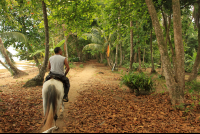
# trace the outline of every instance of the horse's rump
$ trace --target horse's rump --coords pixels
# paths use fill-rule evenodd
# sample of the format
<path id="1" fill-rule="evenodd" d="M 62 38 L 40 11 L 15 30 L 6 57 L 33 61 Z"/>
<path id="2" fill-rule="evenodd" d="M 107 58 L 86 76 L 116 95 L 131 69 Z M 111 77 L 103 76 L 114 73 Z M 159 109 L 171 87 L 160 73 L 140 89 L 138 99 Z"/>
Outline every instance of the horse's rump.
<path id="1" fill-rule="evenodd" d="M 56 120 L 57 118 L 57 113 L 61 103 L 62 99 L 64 95 L 64 91 L 63 89 L 62 82 L 52 79 L 50 80 L 45 82 L 43 85 L 42 93 L 43 103 L 44 117 L 45 115 L 44 122 L 44 128 L 45 130 L 48 129 L 52 127 L 53 119 Z"/>

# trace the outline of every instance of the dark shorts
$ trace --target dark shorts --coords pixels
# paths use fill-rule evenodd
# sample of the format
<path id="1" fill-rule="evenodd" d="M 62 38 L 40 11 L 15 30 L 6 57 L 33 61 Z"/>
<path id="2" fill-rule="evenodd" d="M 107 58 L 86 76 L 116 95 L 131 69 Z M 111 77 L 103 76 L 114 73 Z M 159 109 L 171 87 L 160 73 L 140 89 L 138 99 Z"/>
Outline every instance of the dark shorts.
<path id="1" fill-rule="evenodd" d="M 69 91 L 70 85 L 69 79 L 65 76 L 63 75 L 57 74 L 50 72 L 46 77 L 44 82 L 45 82 L 52 78 L 62 81 L 64 88 L 64 93 L 65 93 L 64 97 L 66 97 L 66 95 L 67 95 Z"/>

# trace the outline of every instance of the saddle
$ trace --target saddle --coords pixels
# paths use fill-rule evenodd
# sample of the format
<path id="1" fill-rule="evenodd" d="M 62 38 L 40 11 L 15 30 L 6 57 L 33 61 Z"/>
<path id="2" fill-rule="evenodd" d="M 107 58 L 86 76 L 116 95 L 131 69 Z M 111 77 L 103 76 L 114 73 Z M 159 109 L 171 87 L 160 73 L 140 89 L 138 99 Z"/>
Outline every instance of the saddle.
<path id="1" fill-rule="evenodd" d="M 55 74 L 50 73 L 46 78 L 46 82 L 47 81 L 51 79 L 54 79 L 62 82 L 63 84 L 62 76 Z"/>
<path id="2" fill-rule="evenodd" d="M 56 75 L 49 75 L 49 79 L 48 77 L 47 80 L 53 79 L 58 80 L 62 82 L 62 78 L 60 76 Z"/>

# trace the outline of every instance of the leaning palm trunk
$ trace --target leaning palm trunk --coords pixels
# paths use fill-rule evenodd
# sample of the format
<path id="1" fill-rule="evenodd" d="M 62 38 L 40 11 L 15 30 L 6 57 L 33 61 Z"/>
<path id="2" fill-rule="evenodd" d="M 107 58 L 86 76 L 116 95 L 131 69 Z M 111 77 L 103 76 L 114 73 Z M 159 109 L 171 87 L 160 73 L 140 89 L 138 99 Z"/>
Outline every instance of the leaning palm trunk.
<path id="1" fill-rule="evenodd" d="M 176 52 L 176 59 L 178 60 L 176 66 L 177 66 L 178 76 L 176 73 L 178 80 L 178 82 L 176 82 L 174 76 L 173 78 L 173 73 L 171 67 L 170 59 L 168 53 L 167 45 L 164 39 L 163 33 L 160 25 L 159 22 L 155 8 L 153 3 L 152 0 L 145 0 L 151 17 L 152 22 L 156 35 L 158 43 L 159 50 L 161 55 L 161 59 L 163 62 L 164 71 L 166 82 L 167 87 L 169 91 L 169 97 L 170 95 L 172 105 L 176 105 L 177 103 L 179 104 L 184 102 L 184 78 L 185 78 L 184 73 L 184 54 L 182 40 L 181 26 L 180 9 L 180 4 L 179 0 L 172 0 L 174 27 L 175 42 Z"/>
<path id="2" fill-rule="evenodd" d="M 11 70 L 3 63 L 0 59 L 0 64 L 2 64 L 7 70 Z"/>
<path id="3" fill-rule="evenodd" d="M 29 75 L 28 74 L 20 70 L 16 67 L 15 67 L 11 61 L 10 60 L 6 52 L 6 49 L 5 49 L 1 39 L 0 37 L 0 48 L 1 52 L 3 55 L 7 63 L 12 71 L 13 74 L 12 74 L 14 78 L 18 78 L 25 75 Z"/>
<path id="4" fill-rule="evenodd" d="M 45 5 L 44 1 L 42 1 L 43 13 L 44 17 L 45 33 L 45 55 L 43 64 L 39 72 L 39 74 L 32 79 L 26 82 L 26 85 L 25 83 L 24 87 L 28 87 L 41 86 L 43 85 L 44 77 L 47 67 L 49 55 L 49 37 L 48 22 L 46 8 L 46 3 Z"/>

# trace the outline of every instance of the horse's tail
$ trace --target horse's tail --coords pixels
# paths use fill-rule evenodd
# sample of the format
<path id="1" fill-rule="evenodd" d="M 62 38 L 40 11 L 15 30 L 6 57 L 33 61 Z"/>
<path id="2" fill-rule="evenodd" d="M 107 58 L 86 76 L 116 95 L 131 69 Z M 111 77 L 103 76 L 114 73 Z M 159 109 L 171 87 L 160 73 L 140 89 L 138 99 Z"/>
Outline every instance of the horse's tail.
<path id="1" fill-rule="evenodd" d="M 45 93 L 44 97 L 46 101 L 45 100 L 44 108 L 46 112 L 45 111 L 44 125 L 43 129 L 46 130 L 52 127 L 52 122 L 53 124 L 54 117 L 56 113 L 57 105 L 57 94 L 56 89 L 54 85 L 50 85 L 46 88 L 48 88 L 47 92 Z"/>

